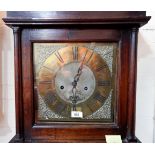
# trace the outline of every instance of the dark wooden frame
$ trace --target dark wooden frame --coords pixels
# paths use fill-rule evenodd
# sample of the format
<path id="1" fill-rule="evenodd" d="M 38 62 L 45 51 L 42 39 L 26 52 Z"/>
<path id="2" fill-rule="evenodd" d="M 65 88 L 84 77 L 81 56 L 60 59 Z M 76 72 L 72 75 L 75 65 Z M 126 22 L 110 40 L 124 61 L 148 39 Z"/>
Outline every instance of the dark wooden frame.
<path id="1" fill-rule="evenodd" d="M 8 12 L 8 18 L 3 19 L 8 26 L 12 27 L 14 34 L 15 56 L 15 92 L 16 114 L 16 136 L 9 142 L 105 142 L 105 135 L 110 134 L 119 134 L 122 136 L 123 142 L 138 142 L 138 140 L 135 136 L 135 127 L 136 83 L 137 53 L 137 36 L 139 27 L 145 24 L 149 21 L 150 17 L 147 17 L 145 11 L 135 11 L 133 12 Z M 116 117 L 114 123 L 72 123 L 62 122 L 37 124 L 35 121 L 35 105 L 33 83 L 33 75 L 32 42 L 79 42 L 88 41 L 117 42 L 119 45 L 117 87 L 117 105 L 115 113 Z"/>

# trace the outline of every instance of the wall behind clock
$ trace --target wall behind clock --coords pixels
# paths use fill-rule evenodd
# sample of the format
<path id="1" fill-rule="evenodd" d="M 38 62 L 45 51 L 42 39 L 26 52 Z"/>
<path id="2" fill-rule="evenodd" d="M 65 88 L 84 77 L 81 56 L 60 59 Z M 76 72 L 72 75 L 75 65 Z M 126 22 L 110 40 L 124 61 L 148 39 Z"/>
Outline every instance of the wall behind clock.
<path id="1" fill-rule="evenodd" d="M 15 109 L 14 104 L 15 106 L 14 98 L 15 100 L 14 93 L 14 62 L 13 43 L 13 33 L 11 29 L 9 27 L 5 26 L 1 19 L 6 16 L 6 12 L 0 12 L 0 142 L 8 142 L 15 134 Z"/>
<path id="2" fill-rule="evenodd" d="M 136 136 L 143 142 L 154 142 L 155 144 L 155 12 L 151 12 L 147 11 L 147 15 L 152 17 L 150 21 L 144 26 L 139 30 L 138 45 L 138 66 L 137 85 L 137 100 L 136 121 Z"/>
<path id="3" fill-rule="evenodd" d="M 147 15 L 153 16 L 152 17 L 148 24 L 140 29 L 139 33 L 138 50 L 138 65 L 137 86 L 137 99 L 136 122 L 136 136 L 143 142 L 155 142 L 155 12 L 147 12 Z M 11 29 L 4 25 L 1 19 L 6 16 L 6 12 L 0 12 L 0 142 L 8 142 L 15 134 L 15 109 L 14 104 L 15 106 L 14 99 L 14 64 L 13 43 L 13 33 Z"/>

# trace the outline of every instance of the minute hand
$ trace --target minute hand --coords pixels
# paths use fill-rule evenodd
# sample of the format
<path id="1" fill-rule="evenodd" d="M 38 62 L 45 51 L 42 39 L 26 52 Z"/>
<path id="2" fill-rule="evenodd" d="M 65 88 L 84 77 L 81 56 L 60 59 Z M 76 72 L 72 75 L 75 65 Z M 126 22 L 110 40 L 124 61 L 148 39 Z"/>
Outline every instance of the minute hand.
<path id="1" fill-rule="evenodd" d="M 78 71 L 74 78 L 73 87 L 76 87 L 77 83 L 78 82 L 80 77 L 82 73 L 83 66 L 85 58 L 87 54 L 88 50 L 85 52 L 85 54 L 78 69 Z"/>
<path id="2" fill-rule="evenodd" d="M 87 54 L 87 50 L 86 52 L 83 59 L 82 60 L 82 61 L 78 69 L 78 71 L 74 78 L 74 81 L 72 83 L 73 87 L 72 90 L 73 96 L 71 97 L 73 105 L 73 110 L 76 111 L 76 104 L 78 99 L 78 95 L 77 97 L 76 94 L 77 89 L 76 91 L 77 83 L 78 82 L 80 77 L 82 73 L 83 66 L 85 58 Z"/>

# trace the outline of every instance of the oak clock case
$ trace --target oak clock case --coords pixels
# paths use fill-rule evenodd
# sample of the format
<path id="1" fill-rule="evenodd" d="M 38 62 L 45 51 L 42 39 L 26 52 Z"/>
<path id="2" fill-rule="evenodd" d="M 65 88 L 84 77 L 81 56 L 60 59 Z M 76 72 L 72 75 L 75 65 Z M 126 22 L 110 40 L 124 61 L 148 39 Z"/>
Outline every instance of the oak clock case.
<path id="1" fill-rule="evenodd" d="M 121 135 L 123 142 L 139 142 L 135 134 L 136 81 L 137 49 L 138 29 L 149 21 L 150 17 L 146 16 L 146 11 L 102 12 L 17 12 L 11 11 L 7 13 L 7 18 L 3 19 L 6 24 L 13 29 L 14 37 L 15 83 L 16 130 L 16 135 L 9 141 L 12 142 L 69 142 L 106 142 L 105 135 Z"/>

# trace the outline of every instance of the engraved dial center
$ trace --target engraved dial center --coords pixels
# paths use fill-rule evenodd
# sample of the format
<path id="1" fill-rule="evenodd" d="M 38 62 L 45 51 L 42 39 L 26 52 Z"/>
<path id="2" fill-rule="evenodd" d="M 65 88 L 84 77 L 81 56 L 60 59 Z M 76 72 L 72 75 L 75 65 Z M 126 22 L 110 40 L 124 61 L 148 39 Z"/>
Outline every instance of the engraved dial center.
<path id="1" fill-rule="evenodd" d="M 56 91 L 59 97 L 63 100 L 68 103 L 72 103 L 70 99 L 70 98 L 73 94 L 72 95 L 72 90 L 73 86 L 72 83 L 76 74 L 77 74 L 77 71 L 80 65 L 80 63 L 78 62 L 72 62 L 63 66 L 57 73 L 55 79 L 55 85 Z M 77 81 L 76 91 L 76 95 L 77 95 L 79 99 L 77 102 L 77 104 L 83 102 L 85 102 L 94 92 L 96 86 L 96 82 L 95 77 L 93 73 L 90 69 L 90 68 L 85 65 L 84 64 L 82 71 L 82 73 L 80 77 L 78 83 Z"/>

